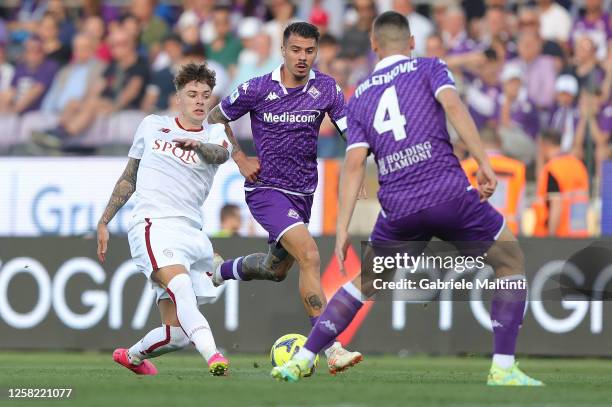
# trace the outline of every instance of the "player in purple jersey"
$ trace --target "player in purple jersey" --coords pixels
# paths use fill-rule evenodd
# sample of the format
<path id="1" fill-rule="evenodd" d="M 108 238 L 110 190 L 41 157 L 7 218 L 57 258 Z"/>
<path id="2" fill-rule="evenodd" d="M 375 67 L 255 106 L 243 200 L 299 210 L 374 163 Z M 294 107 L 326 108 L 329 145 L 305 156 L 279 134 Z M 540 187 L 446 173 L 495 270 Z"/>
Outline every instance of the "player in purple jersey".
<path id="1" fill-rule="evenodd" d="M 234 149 L 232 156 L 245 178 L 245 197 L 252 215 L 269 233 L 269 253 L 256 253 L 223 262 L 211 277 L 217 286 L 227 279 L 283 281 L 295 260 L 299 266 L 299 291 L 312 325 L 325 307 L 326 301 L 320 282 L 320 260 L 317 245 L 307 229 L 310 217 L 313 197 L 317 184 L 317 139 L 322 120 L 326 112 L 341 133 L 346 129 L 344 94 L 333 78 L 311 68 L 317 54 L 319 34 L 315 26 L 302 22 L 290 24 L 284 31 L 282 48 L 283 64 L 270 73 L 244 82 L 212 110 L 208 118 L 209 123 L 227 123 L 249 113 L 257 158 L 246 157 L 235 138 L 230 137 Z M 330 373 L 341 371 L 361 360 L 361 354 L 344 350 L 338 341 L 325 350 Z"/>
<path id="2" fill-rule="evenodd" d="M 382 209 L 370 238 L 372 242 L 428 241 L 435 236 L 448 241 L 488 242 L 487 260 L 494 268 L 498 279 L 514 281 L 510 289 L 497 290 L 492 301 L 491 317 L 495 340 L 494 356 L 487 385 L 543 385 L 519 370 L 514 359 L 515 344 L 525 307 L 526 293 L 521 251 L 517 244 L 500 244 L 516 242 L 515 238 L 506 226 L 503 218 L 486 200 L 494 192 L 496 185 L 495 175 L 480 141 L 477 128 L 459 97 L 451 75 L 443 62 L 438 59 L 408 57 L 414 45 L 406 18 L 395 12 L 384 12 L 374 21 L 372 32 L 372 48 L 380 59 L 373 73 L 359 86 L 347 106 L 348 130 L 347 154 L 341 177 L 336 252 L 339 262 L 343 264 L 349 242 L 348 228 L 365 170 L 365 162 L 369 150 L 373 153 L 378 165 L 380 190 L 378 194 Z M 297 381 L 309 369 L 319 349 L 342 333 L 362 306 L 364 300 L 374 293 L 372 282 L 363 275 L 348 283 L 336 292 L 313 328 L 304 347 L 287 363 L 272 370 L 272 376 L 278 380 Z M 479 165 L 478 190 L 472 189 L 453 152 L 446 126 L 447 117 Z"/>

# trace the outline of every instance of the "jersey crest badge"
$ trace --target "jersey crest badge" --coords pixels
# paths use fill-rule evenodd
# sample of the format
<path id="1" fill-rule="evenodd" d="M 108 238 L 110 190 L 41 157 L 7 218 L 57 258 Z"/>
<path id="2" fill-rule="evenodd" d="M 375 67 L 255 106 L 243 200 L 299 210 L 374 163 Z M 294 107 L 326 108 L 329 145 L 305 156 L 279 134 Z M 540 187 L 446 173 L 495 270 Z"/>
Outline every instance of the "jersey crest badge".
<path id="1" fill-rule="evenodd" d="M 313 86 L 312 85 L 308 91 L 308 94 L 314 99 L 316 100 L 317 99 L 320 97 L 321 93 L 316 87 Z"/>
<path id="2" fill-rule="evenodd" d="M 298 219 L 299 217 L 298 213 L 293 209 L 289 209 L 287 216 L 290 217 L 294 219 Z"/>
<path id="3" fill-rule="evenodd" d="M 165 133 L 169 133 L 171 130 L 168 128 L 160 128 L 158 131 Z"/>

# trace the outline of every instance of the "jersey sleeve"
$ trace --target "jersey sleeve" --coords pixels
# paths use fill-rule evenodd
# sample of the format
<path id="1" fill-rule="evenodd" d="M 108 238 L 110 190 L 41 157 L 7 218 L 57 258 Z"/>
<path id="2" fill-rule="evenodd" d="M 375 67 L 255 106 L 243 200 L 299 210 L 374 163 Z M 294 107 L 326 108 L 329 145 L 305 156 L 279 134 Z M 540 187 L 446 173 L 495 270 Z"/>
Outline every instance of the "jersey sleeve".
<path id="1" fill-rule="evenodd" d="M 338 84 L 334 82 L 334 96 L 331 105 L 329 109 L 328 114 L 330 118 L 335 124 L 340 132 L 344 132 L 347 128 L 346 108 L 346 104 L 344 99 L 344 95 L 341 88 Z"/>
<path id="2" fill-rule="evenodd" d="M 208 139 L 204 142 L 208 144 L 213 144 L 221 146 L 227 149 L 231 157 L 233 147 L 226 134 L 225 130 L 225 126 L 222 124 L 214 124 L 209 127 L 208 132 Z"/>
<path id="3" fill-rule="evenodd" d="M 223 98 L 219 106 L 222 112 L 228 120 L 233 121 L 239 118 L 248 112 L 253 110 L 257 101 L 258 87 L 258 82 L 255 78 L 245 82 L 244 82 L 235 88 L 231 94 Z"/>
<path id="4" fill-rule="evenodd" d="M 137 129 L 135 133 L 132 145 L 128 153 L 128 157 L 137 159 L 141 159 L 143 155 L 145 146 L 145 137 L 147 130 L 149 126 L 150 116 L 147 116 L 142 120 Z"/>
<path id="5" fill-rule="evenodd" d="M 367 137 L 366 128 L 361 121 L 362 117 L 355 111 L 354 103 L 350 103 L 346 106 L 347 122 L 347 146 L 346 150 L 348 151 L 354 148 L 360 147 L 371 148 Z"/>
<path id="6" fill-rule="evenodd" d="M 444 89 L 449 88 L 456 89 L 455 84 L 454 78 L 448 67 L 444 61 L 440 59 L 433 59 L 430 67 L 429 80 L 431 91 L 437 99 L 438 93 Z"/>

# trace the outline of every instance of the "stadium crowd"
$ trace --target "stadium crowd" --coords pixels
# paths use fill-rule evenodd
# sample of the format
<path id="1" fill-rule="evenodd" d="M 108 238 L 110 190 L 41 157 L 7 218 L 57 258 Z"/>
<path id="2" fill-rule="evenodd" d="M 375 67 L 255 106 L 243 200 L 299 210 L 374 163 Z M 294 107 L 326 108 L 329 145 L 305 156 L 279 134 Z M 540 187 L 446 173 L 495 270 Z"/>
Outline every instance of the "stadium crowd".
<path id="1" fill-rule="evenodd" d="M 370 73 L 376 62 L 368 41 L 373 19 L 382 11 L 392 9 L 406 15 L 417 43 L 412 56 L 440 57 L 447 63 L 475 122 L 485 135 L 487 147 L 526 166 L 527 179 L 536 179 L 556 153 L 570 153 L 585 164 L 589 180 L 596 179 L 601 170 L 601 163 L 609 157 L 612 126 L 612 21 L 609 0 L 558 1 L 460 0 L 304 0 L 190 0 L 167 2 L 152 0 L 114 1 L 106 0 L 27 0 L 0 7 L 0 154 L 35 155 L 83 154 L 125 152 L 141 119 L 151 112 L 173 112 L 176 108 L 172 78 L 178 66 L 191 61 L 206 62 L 216 71 L 217 83 L 213 93 L 217 101 L 244 81 L 273 70 L 281 61 L 282 30 L 290 21 L 305 20 L 317 26 L 321 33 L 316 68 L 333 76 L 349 99 L 357 84 Z M 320 129 L 319 156 L 323 158 L 342 156 L 344 148 L 331 121 L 324 122 Z M 253 151 L 248 116 L 232 125 L 246 152 Z M 457 156 L 466 160 L 465 149 L 455 137 Z M 547 142 L 553 149 L 544 146 L 542 132 L 548 132 Z M 572 171 L 576 167 L 564 166 L 560 171 Z M 548 192 L 563 187 L 547 185 Z"/>

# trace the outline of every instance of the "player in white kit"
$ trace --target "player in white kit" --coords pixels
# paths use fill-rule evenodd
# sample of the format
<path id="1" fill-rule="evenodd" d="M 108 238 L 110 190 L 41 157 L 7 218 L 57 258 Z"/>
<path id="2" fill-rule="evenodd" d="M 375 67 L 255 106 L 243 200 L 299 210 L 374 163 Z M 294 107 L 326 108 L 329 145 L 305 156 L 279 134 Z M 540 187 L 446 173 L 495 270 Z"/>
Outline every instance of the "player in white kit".
<path id="1" fill-rule="evenodd" d="M 211 92 L 215 84 L 215 73 L 204 65 L 189 64 L 182 67 L 175 78 L 176 95 L 180 112 L 178 117 L 148 115 L 139 125 L 129 152 L 129 162 L 114 188 L 111 198 L 98 224 L 98 258 L 103 263 L 107 251 L 109 236 L 107 224 L 134 193 L 134 207 L 128 231 L 128 238 L 132 256 L 139 270 L 145 274 L 156 292 L 162 325 L 149 332 L 129 349 L 117 348 L 113 355 L 115 361 L 138 374 L 150 375 L 158 373 L 156 367 L 147 359 L 180 349 L 192 342 L 207 362 L 211 375 L 225 375 L 229 366 L 228 360 L 217 350 L 210 326 L 197 307 L 214 297 L 214 287 L 206 272 L 214 271 L 212 245 L 202 229 L 201 207 L 209 192 L 218 166 L 228 160 L 231 153 L 231 144 L 227 138 L 224 125 L 218 124 L 202 128 L 208 112 Z"/>

